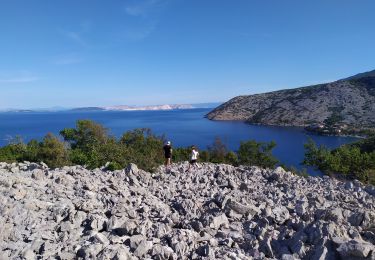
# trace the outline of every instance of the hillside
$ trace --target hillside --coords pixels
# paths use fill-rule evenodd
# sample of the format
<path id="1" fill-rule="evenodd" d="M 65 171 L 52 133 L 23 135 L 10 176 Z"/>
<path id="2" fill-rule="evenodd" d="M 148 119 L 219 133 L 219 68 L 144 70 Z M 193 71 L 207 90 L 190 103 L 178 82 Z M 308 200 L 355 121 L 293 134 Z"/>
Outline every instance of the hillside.
<path id="1" fill-rule="evenodd" d="M 340 124 L 359 129 L 375 128 L 375 71 L 359 74 L 349 78 L 330 83 L 292 89 L 288 89 L 261 94 L 241 96 L 236 97 L 216 108 L 205 116 L 210 119 L 215 120 L 238 120 L 267 125 L 296 126 L 308 126 L 314 124 L 322 124 L 327 121 L 333 124 Z"/>
<path id="2" fill-rule="evenodd" d="M 187 163 L 174 164 L 167 175 L 162 167 L 153 175 L 137 168 L 133 163 L 125 169 L 111 172 L 103 169 L 88 170 L 80 166 L 72 166 L 49 170 L 45 164 L 26 163 L 0 164 L 0 259 L 196 259 L 375 259 L 375 189 L 371 186 L 364 186 L 358 182 L 342 182 L 326 176 L 322 178 L 314 177 L 305 178 L 296 176 L 279 168 L 275 170 L 241 166 L 237 167 L 221 164 L 201 164 L 199 169 L 186 173 Z"/>

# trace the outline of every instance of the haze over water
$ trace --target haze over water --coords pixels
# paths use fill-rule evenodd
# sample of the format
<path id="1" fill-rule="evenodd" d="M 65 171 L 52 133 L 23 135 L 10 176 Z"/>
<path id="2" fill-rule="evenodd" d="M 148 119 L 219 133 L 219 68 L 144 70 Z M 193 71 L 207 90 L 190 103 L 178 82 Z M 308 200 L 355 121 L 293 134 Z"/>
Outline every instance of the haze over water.
<path id="1" fill-rule="evenodd" d="M 196 145 L 201 149 L 206 149 L 207 145 L 211 145 L 216 137 L 220 137 L 230 150 L 237 150 L 241 142 L 252 139 L 268 142 L 274 140 L 277 144 L 274 154 L 282 163 L 302 168 L 301 163 L 304 156 L 303 144 L 310 138 L 319 144 L 323 144 L 331 149 L 356 140 L 355 138 L 349 137 L 321 136 L 309 134 L 300 128 L 259 126 L 246 124 L 241 122 L 210 121 L 204 117 L 211 109 L 190 109 L 188 110 L 156 111 L 113 111 L 75 112 L 71 111 L 59 112 L 6 113 L 0 113 L 0 145 L 5 145 L 13 137 L 20 134 L 26 142 L 33 138 L 40 139 L 49 131 L 57 135 L 61 129 L 68 127 L 75 127 L 76 120 L 83 119 L 90 119 L 102 124 L 109 129 L 109 132 L 117 137 L 121 136 L 125 131 L 137 128 L 149 128 L 158 135 L 165 134 L 175 147 Z M 311 175 L 317 174 L 310 170 Z"/>

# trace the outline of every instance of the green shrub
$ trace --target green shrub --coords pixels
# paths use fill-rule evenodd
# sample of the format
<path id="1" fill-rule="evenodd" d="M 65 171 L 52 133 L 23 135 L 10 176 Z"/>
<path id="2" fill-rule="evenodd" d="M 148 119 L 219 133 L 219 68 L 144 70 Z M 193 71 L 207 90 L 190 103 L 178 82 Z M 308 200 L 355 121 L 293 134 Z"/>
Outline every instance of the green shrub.
<path id="1" fill-rule="evenodd" d="M 311 139 L 309 139 L 307 143 L 304 145 L 305 151 L 305 157 L 303 163 L 305 165 L 314 167 L 315 170 L 328 171 L 330 167 L 329 166 L 329 162 L 331 159 L 331 154 L 329 149 L 324 146 L 317 147 L 316 143 Z"/>
<path id="2" fill-rule="evenodd" d="M 10 163 L 18 161 L 22 158 L 22 151 L 19 151 L 19 147 L 12 145 L 6 145 L 8 146 L 1 147 L 0 150 L 0 161 Z"/>
<path id="3" fill-rule="evenodd" d="M 251 141 L 241 142 L 238 152 L 238 160 L 239 164 L 244 165 L 251 165 L 258 166 L 266 168 L 274 168 L 279 161 L 272 155 L 272 151 L 276 144 L 276 143 L 272 141 L 268 143 L 262 142 L 257 142 L 254 140 L 249 140 Z"/>
<path id="4" fill-rule="evenodd" d="M 365 183 L 375 184 L 374 176 L 375 166 L 375 151 L 369 152 L 363 152 L 370 150 L 367 148 L 361 151 L 361 146 L 365 141 L 361 141 L 356 144 L 350 145 L 344 145 L 334 150 L 330 150 L 323 146 L 318 147 L 312 140 L 310 140 L 305 146 L 305 153 L 304 164 L 315 168 L 327 174 L 339 174 L 347 177 L 348 178 L 355 178 Z"/>
<path id="5" fill-rule="evenodd" d="M 122 167 L 119 163 L 115 162 L 109 162 L 111 163 L 107 164 L 106 169 L 107 170 L 111 171 L 123 169 L 125 167 Z"/>
<path id="6" fill-rule="evenodd" d="M 106 128 L 99 124 L 93 121 L 89 120 L 78 120 L 76 124 L 76 128 L 66 128 L 60 132 L 66 142 L 70 143 L 72 149 L 76 149 L 76 148 L 80 149 L 85 152 L 91 152 L 93 148 L 101 145 L 107 142 L 108 138 L 108 132 Z"/>
<path id="7" fill-rule="evenodd" d="M 84 165 L 91 169 L 103 166 L 106 162 L 110 161 L 122 166 L 124 166 L 126 162 L 125 151 L 114 137 L 108 135 L 108 130 L 96 122 L 89 120 L 78 120 L 76 124 L 76 128 L 66 128 L 60 132 L 66 142 L 70 144 L 71 149 L 69 157 L 73 164 L 77 164 Z"/>
<path id="8" fill-rule="evenodd" d="M 40 144 L 37 140 L 33 139 L 34 140 L 29 141 L 26 147 L 25 151 L 23 155 L 23 160 L 28 161 L 35 162 L 39 161 Z"/>
<path id="9" fill-rule="evenodd" d="M 238 161 L 238 157 L 236 153 L 232 151 L 229 151 L 225 156 L 224 161 L 225 163 L 230 164 L 236 166 L 238 166 L 239 162 Z"/>
<path id="10" fill-rule="evenodd" d="M 355 147 L 359 147 L 361 151 L 361 152 L 365 152 L 370 153 L 375 151 L 375 134 L 371 134 L 368 138 L 364 139 L 349 145 L 350 146 Z"/>
<path id="11" fill-rule="evenodd" d="M 26 146 L 23 141 L 21 137 L 17 136 L 15 138 L 11 140 L 9 144 L 5 146 L 0 148 L 0 161 L 11 163 L 23 160 L 24 155 L 26 150 Z"/>
<path id="12" fill-rule="evenodd" d="M 375 169 L 366 169 L 363 174 L 363 180 L 365 183 L 369 183 L 370 184 L 375 185 Z"/>
<path id="13" fill-rule="evenodd" d="M 43 140 L 40 144 L 40 148 L 38 152 L 38 159 L 41 161 L 45 162 L 49 167 L 54 168 L 65 166 L 70 164 L 70 162 L 68 158 L 68 152 L 63 142 L 60 141 L 57 137 L 50 133 L 45 136 Z"/>
<path id="14" fill-rule="evenodd" d="M 78 149 L 70 149 L 69 152 L 69 158 L 72 163 L 72 164 L 77 165 L 86 165 L 86 164 L 88 160 L 87 154 L 85 153 L 81 150 L 77 148 Z"/>
<path id="15" fill-rule="evenodd" d="M 126 151 L 125 155 L 127 162 L 131 162 L 137 164 L 141 168 L 145 170 L 152 171 L 158 166 L 163 163 L 164 159 L 164 155 L 162 147 L 165 140 L 164 136 L 157 136 L 152 133 L 150 129 L 143 128 L 126 132 L 120 139 L 120 143 Z"/>
<path id="16" fill-rule="evenodd" d="M 175 162 L 179 162 L 188 161 L 191 153 L 191 148 L 189 147 L 178 147 L 173 149 L 172 157 L 172 161 Z"/>
<path id="17" fill-rule="evenodd" d="M 223 143 L 220 138 L 216 137 L 212 145 L 208 145 L 207 150 L 200 150 L 198 160 L 201 162 L 224 163 L 234 165 L 238 165 L 238 159 L 236 153 L 228 150 L 226 146 Z M 179 147 L 174 149 L 173 154 L 173 162 L 189 161 L 191 154 L 191 147 L 187 147 L 183 148 Z"/>

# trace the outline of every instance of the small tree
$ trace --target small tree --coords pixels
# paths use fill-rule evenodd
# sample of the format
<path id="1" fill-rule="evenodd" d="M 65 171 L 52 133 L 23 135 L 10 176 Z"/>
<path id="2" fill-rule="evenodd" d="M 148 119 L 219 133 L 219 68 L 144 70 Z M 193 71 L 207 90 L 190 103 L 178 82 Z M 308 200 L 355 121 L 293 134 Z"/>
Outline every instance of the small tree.
<path id="1" fill-rule="evenodd" d="M 45 136 L 43 140 L 40 144 L 40 149 L 38 154 L 38 158 L 49 166 L 53 168 L 60 167 L 70 164 L 69 160 L 68 159 L 68 154 L 65 146 L 63 142 L 60 141 L 57 137 L 50 133 Z"/>
<path id="2" fill-rule="evenodd" d="M 101 125 L 93 121 L 89 120 L 78 120 L 76 124 L 76 128 L 66 128 L 60 132 L 66 142 L 70 143 L 70 144 L 73 149 L 79 148 L 83 151 L 87 152 L 91 152 L 93 147 L 101 145 L 107 142 L 108 136 L 107 129 Z"/>
<path id="3" fill-rule="evenodd" d="M 225 163 L 232 164 L 230 165 L 238 166 L 238 156 L 233 151 L 229 151 L 225 156 Z"/>
<path id="4" fill-rule="evenodd" d="M 69 156 L 72 162 L 76 164 L 86 165 L 89 168 L 94 168 L 102 166 L 107 162 L 113 162 L 117 165 L 125 165 L 125 159 L 124 152 L 114 137 L 108 135 L 108 130 L 100 124 L 90 120 L 78 120 L 76 124 L 76 128 L 66 128 L 60 132 L 65 141 L 69 143 L 72 149 L 70 152 Z"/>
<path id="5" fill-rule="evenodd" d="M 40 145 L 38 141 L 34 139 L 30 140 L 32 141 L 29 141 L 26 147 L 25 154 L 24 152 L 24 157 L 23 159 L 27 161 L 36 162 L 38 161 L 38 154 L 40 149 Z"/>
<path id="6" fill-rule="evenodd" d="M 163 163 L 163 152 L 162 148 L 165 140 L 164 136 L 157 136 L 153 134 L 151 130 L 146 128 L 136 129 L 125 133 L 120 140 L 120 144 L 127 150 L 126 156 L 128 162 L 132 162 L 138 165 L 140 168 L 151 171 L 159 165 Z"/>
<path id="7" fill-rule="evenodd" d="M 333 160 L 330 157 L 330 151 L 324 146 L 317 147 L 316 143 L 310 138 L 306 144 L 304 145 L 305 151 L 305 157 L 303 163 L 304 165 L 313 167 L 317 170 L 321 170 L 324 171 L 329 169 L 329 160 Z"/>
<path id="8" fill-rule="evenodd" d="M 225 162 L 225 158 L 228 152 L 228 150 L 226 146 L 219 137 L 216 137 L 212 145 L 208 146 L 208 150 L 210 158 L 210 161 L 214 163 L 221 163 Z"/>
<path id="9" fill-rule="evenodd" d="M 278 161 L 272 154 L 272 150 L 276 145 L 276 143 L 272 141 L 268 143 L 258 142 L 254 140 L 249 140 L 251 141 L 241 142 L 238 153 L 239 164 L 246 165 L 251 165 L 263 167 L 268 168 L 274 168 Z"/>

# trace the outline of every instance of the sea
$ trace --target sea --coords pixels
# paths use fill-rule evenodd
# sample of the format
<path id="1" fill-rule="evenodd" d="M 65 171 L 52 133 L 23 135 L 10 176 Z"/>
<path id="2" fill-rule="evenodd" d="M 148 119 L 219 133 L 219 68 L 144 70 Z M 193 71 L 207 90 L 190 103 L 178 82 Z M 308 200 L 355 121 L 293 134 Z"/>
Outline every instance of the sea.
<path id="1" fill-rule="evenodd" d="M 242 141 L 253 140 L 264 142 L 275 141 L 277 145 L 272 152 L 283 164 L 301 169 L 306 167 L 301 164 L 304 157 L 304 145 L 311 137 L 317 144 L 332 148 L 358 140 L 353 137 L 323 136 L 308 133 L 303 128 L 293 127 L 262 126 L 233 121 L 212 121 L 205 118 L 205 115 L 212 109 L 201 108 L 197 109 L 191 109 L 160 111 L 70 111 L 48 112 L 0 112 L 0 146 L 4 146 L 18 135 L 26 142 L 32 139 L 40 140 L 49 132 L 58 135 L 62 129 L 75 127 L 76 121 L 82 119 L 94 120 L 108 128 L 110 134 L 119 137 L 126 131 L 138 128 L 150 128 L 156 135 L 165 135 L 166 139 L 171 141 L 174 147 L 185 147 L 194 145 L 201 149 L 205 149 L 214 142 L 215 138 L 219 137 L 229 149 L 236 151 Z M 310 175 L 321 175 L 321 173 L 310 168 L 307 169 Z"/>

